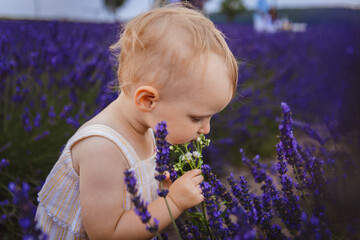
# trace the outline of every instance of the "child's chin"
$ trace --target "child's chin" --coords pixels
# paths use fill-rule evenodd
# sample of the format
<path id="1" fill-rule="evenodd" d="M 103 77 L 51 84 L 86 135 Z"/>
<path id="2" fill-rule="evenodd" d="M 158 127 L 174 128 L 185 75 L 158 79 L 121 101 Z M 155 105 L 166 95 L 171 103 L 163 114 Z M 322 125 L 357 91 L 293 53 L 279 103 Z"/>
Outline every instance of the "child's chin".
<path id="1" fill-rule="evenodd" d="M 172 145 L 178 145 L 182 144 L 193 141 L 191 140 L 178 139 L 174 139 L 168 138 L 170 139 L 166 139 L 168 143 L 170 143 Z"/>

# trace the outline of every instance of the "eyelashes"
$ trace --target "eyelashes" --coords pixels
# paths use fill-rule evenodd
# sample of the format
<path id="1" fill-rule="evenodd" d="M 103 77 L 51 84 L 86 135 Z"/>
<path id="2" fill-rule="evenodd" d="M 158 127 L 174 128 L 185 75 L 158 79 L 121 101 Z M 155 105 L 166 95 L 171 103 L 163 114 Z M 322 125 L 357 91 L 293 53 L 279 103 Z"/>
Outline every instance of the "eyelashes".
<path id="1" fill-rule="evenodd" d="M 195 117 L 190 117 L 192 121 L 192 122 L 197 123 L 201 121 L 201 118 Z"/>

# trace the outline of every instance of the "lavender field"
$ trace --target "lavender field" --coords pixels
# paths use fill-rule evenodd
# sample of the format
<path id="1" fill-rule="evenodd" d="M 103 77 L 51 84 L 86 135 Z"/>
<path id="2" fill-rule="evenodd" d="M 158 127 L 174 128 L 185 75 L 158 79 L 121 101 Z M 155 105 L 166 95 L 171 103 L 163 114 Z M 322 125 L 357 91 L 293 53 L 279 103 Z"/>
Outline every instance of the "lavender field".
<path id="1" fill-rule="evenodd" d="M 230 48 L 240 62 L 238 95 L 233 100 L 228 108 L 212 119 L 211 144 L 204 153 L 204 160 L 221 177 L 224 167 L 248 171 L 254 174 L 256 182 L 261 183 L 256 177 L 260 168 L 273 173 L 275 168 L 273 163 L 279 156 L 276 146 L 282 133 L 282 113 L 289 114 L 281 103 L 286 102 L 293 112 L 291 123 L 298 145 L 302 147 L 302 167 L 310 172 L 302 179 L 315 179 L 320 173 L 323 185 L 331 184 L 332 188 L 322 197 L 328 205 L 314 211 L 314 220 L 297 213 L 298 224 L 293 228 L 280 216 L 272 220 L 279 225 L 282 238 L 305 239 L 354 239 L 359 236 L 360 213 L 355 203 L 359 196 L 357 183 L 360 179 L 356 174 L 358 170 L 360 109 L 359 105 L 360 47 L 360 29 L 358 25 L 332 24 L 309 25 L 305 33 L 283 32 L 272 34 L 255 33 L 250 25 L 230 24 L 223 23 L 217 25 L 227 37 Z M 25 236 L 37 236 L 32 218 L 36 204 L 36 194 L 59 155 L 68 138 L 88 119 L 100 111 L 116 97 L 117 93 L 111 90 L 112 83 L 116 80 L 113 60 L 107 48 L 115 42 L 120 29 L 119 25 L 52 21 L 20 21 L 0 20 L 0 181 L 1 185 L 0 200 L 0 239 L 20 239 Z M 251 227 L 256 230 L 256 239 L 277 239 L 260 221 L 254 220 Z M 309 193 L 315 189 L 314 182 L 309 180 L 311 187 L 308 194 L 314 197 L 313 206 L 319 206 L 315 196 Z M 311 155 L 321 160 L 321 164 L 314 160 L 307 162 Z M 315 174 L 310 165 L 320 165 Z M 304 199 L 300 197 L 297 204 L 302 205 Z M 311 229 L 319 229 L 311 233 Z"/>

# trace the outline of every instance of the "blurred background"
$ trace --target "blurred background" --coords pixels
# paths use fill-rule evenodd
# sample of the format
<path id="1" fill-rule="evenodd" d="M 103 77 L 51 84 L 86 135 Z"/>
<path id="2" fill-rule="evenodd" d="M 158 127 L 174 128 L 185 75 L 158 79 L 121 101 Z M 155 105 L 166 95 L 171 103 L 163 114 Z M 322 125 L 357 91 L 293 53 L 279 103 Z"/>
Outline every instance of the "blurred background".
<path id="1" fill-rule="evenodd" d="M 127 20 L 151 8 L 156 0 L 131 0 L 115 1 L 93 0 L 81 0 L 75 1 L 65 0 L 61 1 L 51 0 L 0 0 L 0 16 L 7 18 L 52 19 L 95 21 L 114 21 L 114 12 L 118 21 Z M 356 0 L 273 0 L 268 0 L 268 6 L 280 9 L 289 9 L 330 8 L 339 8 L 356 9 L 360 8 L 360 2 Z M 213 14 L 221 12 L 223 2 L 235 5 L 242 3 L 247 10 L 252 11 L 258 7 L 258 0 L 231 1 L 215 0 L 195 1 L 201 2 L 203 10 L 209 14 Z M 110 11 L 106 6 L 105 2 L 109 2 L 109 7 L 112 2 L 120 7 L 115 8 L 115 12 Z M 168 2 L 177 2 L 175 0 Z"/>
<path id="2" fill-rule="evenodd" d="M 206 160 L 220 176 L 233 172 L 246 175 L 239 151 L 240 147 L 252 158 L 258 154 L 262 162 L 267 164 L 270 171 L 276 158 L 275 144 L 279 142 L 279 125 L 282 117 L 280 106 L 281 102 L 287 102 L 293 113 L 294 134 L 303 146 L 333 167 L 327 173 L 340 179 L 337 189 L 341 189 L 341 194 L 335 194 L 332 204 L 342 206 L 342 215 L 337 217 L 338 222 L 352 222 L 356 217 L 356 210 L 351 199 L 358 199 L 360 190 L 357 186 L 359 165 L 360 93 L 360 0 L 191 0 L 192 5 L 204 12 L 226 36 L 230 48 L 239 62 L 239 84 L 236 96 L 227 109 L 212 118 L 211 144 L 204 154 Z M 118 94 L 109 87 L 116 79 L 116 68 L 108 47 L 117 40 L 123 22 L 154 7 L 154 0 L 62 0 L 0 0 L 0 184 L 0 239 L 18 239 L 32 229 L 32 212 L 36 204 L 36 195 L 66 142 L 83 123 L 107 106 Z M 339 231 L 338 236 L 348 236 L 343 232 Z M 168 1 L 156 1 L 162 4 Z"/>

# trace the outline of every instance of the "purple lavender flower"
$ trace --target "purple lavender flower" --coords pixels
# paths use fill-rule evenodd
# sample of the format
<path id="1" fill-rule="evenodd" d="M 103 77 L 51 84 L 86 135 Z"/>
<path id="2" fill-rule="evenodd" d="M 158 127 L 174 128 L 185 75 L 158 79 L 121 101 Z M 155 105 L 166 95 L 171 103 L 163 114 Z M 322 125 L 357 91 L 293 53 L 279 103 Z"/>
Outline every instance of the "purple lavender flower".
<path id="1" fill-rule="evenodd" d="M 322 138 L 320 134 L 314 129 L 309 125 L 311 124 L 304 123 L 297 121 L 293 121 L 294 126 L 298 127 L 302 130 L 310 137 L 318 142 L 322 145 L 324 145 L 326 143 L 327 139 Z"/>
<path id="2" fill-rule="evenodd" d="M 289 107 L 286 103 L 282 102 L 281 107 L 283 111 L 283 119 L 280 125 L 279 124 L 279 129 L 281 134 L 280 137 L 283 147 L 282 147 L 285 157 L 290 165 L 292 165 L 296 164 L 298 158 L 296 149 L 297 147 L 297 142 L 293 134 L 292 126 L 293 120 L 291 116 L 291 112 Z"/>
<path id="3" fill-rule="evenodd" d="M 22 120 L 24 127 L 27 132 L 30 132 L 32 129 L 33 128 L 31 123 L 30 116 L 30 111 L 28 107 L 26 107 L 25 106 L 24 111 L 22 115 Z"/>
<path id="4" fill-rule="evenodd" d="M 283 152 L 283 146 L 281 142 L 277 144 L 276 143 L 277 156 L 278 162 L 276 162 L 276 167 L 280 175 L 280 176 L 286 173 L 288 169 L 287 168 L 287 163 L 288 162 L 284 161 Z"/>
<path id="5" fill-rule="evenodd" d="M 194 226 L 194 222 L 191 222 L 188 218 L 184 218 L 183 226 L 182 227 L 182 231 L 181 235 L 183 239 L 190 239 L 188 240 L 197 239 L 203 239 L 199 236 L 201 236 L 199 229 L 195 224 Z M 181 222 L 180 224 L 182 224 Z"/>
<path id="6" fill-rule="evenodd" d="M 252 199 L 253 199 L 253 203 L 256 214 L 256 219 L 257 219 L 256 223 L 257 225 L 259 224 L 262 217 L 263 212 L 262 207 L 261 201 L 259 197 L 260 196 L 254 195 L 256 194 L 253 194 Z"/>
<path id="7" fill-rule="evenodd" d="M 209 217 L 209 223 L 214 224 L 217 230 L 213 235 L 219 237 L 223 236 L 234 237 L 237 231 L 237 227 L 235 223 L 232 222 L 229 216 L 230 212 L 235 208 L 239 207 L 237 199 L 232 197 L 220 180 L 212 173 L 211 168 L 206 164 L 202 164 L 202 172 L 204 175 L 205 180 L 202 186 L 203 192 L 205 199 L 206 206 Z M 220 210 L 216 202 L 221 199 L 227 208 L 222 213 Z M 219 218 L 218 214 L 221 214 L 227 227 L 223 227 L 223 220 L 221 217 Z"/>
<path id="8" fill-rule="evenodd" d="M 10 182 L 8 185 L 8 189 L 13 195 L 12 203 L 17 207 L 18 211 L 18 222 L 24 234 L 23 238 L 30 239 L 46 239 L 46 235 L 41 232 L 41 230 L 36 228 L 36 223 L 34 219 L 36 210 L 36 206 L 32 202 L 29 196 L 30 187 L 28 183 L 24 182 L 20 185 L 14 182 Z"/>
<path id="9" fill-rule="evenodd" d="M 63 108 L 62 112 L 60 114 L 60 118 L 61 118 L 65 119 L 69 114 L 71 110 L 72 112 L 73 106 L 72 104 L 67 104 L 69 105 L 65 105 Z"/>
<path id="10" fill-rule="evenodd" d="M 280 134 L 279 139 L 280 137 L 280 142 L 278 145 L 281 149 L 288 164 L 294 168 L 294 172 L 297 177 L 298 182 L 297 183 L 296 188 L 300 190 L 304 188 L 304 181 L 306 178 L 306 174 L 304 170 L 304 161 L 302 158 L 300 153 L 298 152 L 299 146 L 296 139 L 293 134 L 292 125 L 293 123 L 292 114 L 289 107 L 286 103 L 282 102 L 281 105 L 283 117 L 281 124 L 279 126 Z"/>
<path id="11" fill-rule="evenodd" d="M 46 109 L 47 107 L 47 96 L 46 95 L 42 95 L 40 100 L 41 102 L 41 108 Z"/>
<path id="12" fill-rule="evenodd" d="M 223 226 L 223 222 L 221 217 L 221 213 L 222 213 L 218 205 L 216 200 L 213 196 L 213 190 L 211 186 L 211 185 L 204 181 L 203 181 L 200 186 L 201 186 L 205 200 L 207 212 L 209 219 L 209 226 L 211 229 L 215 238 L 219 238 L 220 239 L 226 237 L 225 232 Z"/>
<path id="13" fill-rule="evenodd" d="M 9 205 L 9 203 L 10 203 L 8 199 L 3 200 L 5 201 L 0 201 L 0 207 L 3 207 Z"/>
<path id="14" fill-rule="evenodd" d="M 6 215 L 8 214 L 2 214 L 0 217 L 0 223 L 3 224 L 6 220 L 8 216 Z"/>
<path id="15" fill-rule="evenodd" d="M 162 240 L 168 240 L 169 238 L 168 239 L 168 234 L 166 232 L 162 232 L 160 235 L 161 239 Z M 156 236 L 152 239 L 155 240 L 160 240 L 160 238 L 157 236 Z"/>
<path id="16" fill-rule="evenodd" d="M 177 171 L 174 170 L 176 169 L 172 166 L 171 165 L 169 170 L 170 174 L 170 180 L 173 182 L 176 180 L 178 176 Z"/>
<path id="17" fill-rule="evenodd" d="M 169 160 L 170 148 L 169 150 L 170 145 L 165 139 L 168 134 L 166 123 L 167 122 L 163 121 L 159 123 L 158 123 L 156 127 L 155 126 L 156 132 L 155 131 L 156 145 L 157 150 L 156 159 L 156 168 L 155 168 L 158 173 L 158 175 L 154 177 L 160 182 L 164 181 L 166 177 L 165 172 L 169 170 L 169 164 L 170 166 Z M 163 189 L 159 190 L 158 188 L 158 195 L 165 198 L 169 191 L 167 189 Z"/>
<path id="18" fill-rule="evenodd" d="M 187 228 L 184 222 L 181 218 L 177 218 L 175 221 L 178 228 L 180 234 L 183 239 L 185 239 L 185 237 L 187 234 L 188 233 Z"/>
<path id="19" fill-rule="evenodd" d="M 273 211 L 271 202 L 272 200 L 273 205 L 277 211 L 279 213 L 280 217 L 286 215 L 284 210 L 282 200 L 276 188 L 273 184 L 273 179 L 268 175 L 265 182 L 262 186 L 263 193 L 260 198 L 257 196 L 253 196 L 254 207 L 256 210 L 257 216 L 257 220 L 256 224 L 260 227 L 266 236 L 267 239 L 285 239 L 285 236 L 282 234 L 280 226 L 272 223 L 272 219 L 274 215 L 274 211 Z"/>
<path id="20" fill-rule="evenodd" d="M 242 156 L 242 160 L 245 165 L 246 166 L 250 169 L 252 174 L 254 177 L 256 183 L 260 183 L 265 180 L 267 175 L 266 174 L 265 169 L 264 171 L 265 166 L 259 162 L 259 156 L 257 155 L 251 160 L 250 160 L 247 158 L 243 149 L 240 149 L 240 152 Z"/>
<path id="21" fill-rule="evenodd" d="M 307 188 L 311 191 L 313 198 L 313 214 L 311 218 L 315 217 L 321 222 L 318 226 L 319 235 L 324 236 L 331 235 L 331 231 L 329 228 L 329 220 L 326 213 L 326 209 L 324 201 L 328 197 L 329 191 L 326 181 L 324 177 L 325 175 L 322 167 L 325 162 L 315 157 L 311 157 L 308 167 L 309 177 L 307 183 Z"/>
<path id="22" fill-rule="evenodd" d="M 273 206 L 283 222 L 286 222 L 289 216 L 288 215 L 287 209 L 283 199 L 280 195 L 280 192 L 276 188 L 271 177 L 268 175 L 265 181 L 261 188 L 263 192 L 261 200 L 256 197 L 252 198 L 256 209 L 261 212 L 258 215 L 259 223 L 262 229 L 263 229 L 267 236 L 274 236 L 274 238 L 270 237 L 270 239 L 283 239 L 281 232 L 281 230 L 279 226 L 271 224 L 271 220 L 273 215 L 273 211 L 270 207 L 270 199 L 272 202 L 272 206 Z"/>
<path id="23" fill-rule="evenodd" d="M 203 175 L 205 180 L 210 182 L 213 188 L 212 193 L 213 191 L 213 194 L 219 197 L 224 201 L 226 202 L 226 206 L 231 209 L 234 206 L 232 200 L 233 202 L 233 199 L 230 194 L 226 189 L 225 187 L 219 179 L 217 179 L 216 175 L 212 173 L 210 166 L 206 164 L 204 164 L 201 166 Z"/>
<path id="24" fill-rule="evenodd" d="M 50 119 L 55 119 L 56 118 L 56 114 L 54 110 L 54 108 L 52 105 L 49 110 L 48 115 Z"/>
<path id="25" fill-rule="evenodd" d="M 41 114 L 38 112 L 35 117 L 33 121 L 34 122 L 34 126 L 37 128 L 40 127 L 41 122 L 40 124 L 41 118 Z"/>
<path id="26" fill-rule="evenodd" d="M 320 193 L 323 193 L 327 191 L 326 184 L 326 182 L 324 178 L 324 172 L 322 168 L 324 162 L 316 157 L 312 157 L 309 162 L 308 169 L 310 175 L 308 179 L 307 180 L 307 186 L 314 194 L 315 199 Z"/>
<path id="27" fill-rule="evenodd" d="M 140 195 L 138 192 L 137 184 L 136 179 L 134 175 L 134 172 L 130 170 L 125 170 L 127 171 L 124 171 L 125 178 L 124 180 L 127 187 L 127 191 L 132 195 L 131 200 L 135 207 L 134 210 L 135 212 L 140 218 L 143 223 L 146 224 L 146 228 L 149 232 L 156 233 L 157 233 L 158 229 L 158 220 L 155 218 L 153 218 L 154 223 L 152 225 L 150 222 L 151 216 L 147 209 L 147 203 L 142 200 Z"/>
<path id="28" fill-rule="evenodd" d="M 295 239 L 301 240 L 302 239 L 313 239 L 318 240 L 327 239 L 331 239 L 332 235 L 332 234 L 329 228 L 325 225 L 323 221 L 321 221 L 318 217 L 314 216 L 309 217 L 306 213 L 302 213 L 301 218 L 303 225 L 300 234 Z"/>
<path id="29" fill-rule="evenodd" d="M 247 217 L 251 225 L 254 226 L 257 220 L 256 210 L 252 202 L 252 198 L 250 194 L 249 195 L 249 190 L 247 186 L 247 182 L 246 182 L 244 177 L 240 175 L 240 181 L 236 183 L 232 173 L 227 177 L 227 179 L 232 189 L 232 191 L 233 195 L 237 198 L 247 212 Z"/>
<path id="30" fill-rule="evenodd" d="M 4 168 L 8 166 L 10 163 L 8 159 L 2 158 L 0 162 L 0 171 Z"/>
<path id="31" fill-rule="evenodd" d="M 81 127 L 80 126 L 79 119 L 79 115 L 77 114 L 76 113 L 75 117 L 70 117 L 66 118 L 66 123 L 73 126 L 75 128 Z"/>
<path id="32" fill-rule="evenodd" d="M 69 93 L 69 97 L 72 103 L 75 105 L 78 103 L 78 99 L 77 94 L 74 88 L 72 88 Z"/>
<path id="33" fill-rule="evenodd" d="M 46 137 L 50 134 L 50 131 L 48 130 L 44 130 L 41 134 L 37 135 L 34 139 L 36 141 L 38 141 Z"/>
<path id="34" fill-rule="evenodd" d="M 234 235 L 231 239 L 238 240 L 251 240 L 256 239 L 256 234 L 255 229 L 251 227 L 251 226 L 246 220 L 247 217 L 245 212 L 241 207 L 237 207 L 233 209 L 232 210 L 232 214 L 236 216 L 237 218 L 237 224 L 236 224 L 238 227 L 235 237 Z"/>
<path id="35" fill-rule="evenodd" d="M 284 223 L 290 231 L 292 234 L 296 234 L 296 232 L 300 229 L 301 223 L 301 214 L 302 212 L 300 208 L 299 201 L 299 197 L 293 193 L 293 183 L 290 177 L 285 174 L 281 176 L 282 191 L 284 196 L 283 197 L 283 201 L 285 209 L 286 215 L 286 217 L 282 219 Z"/>

